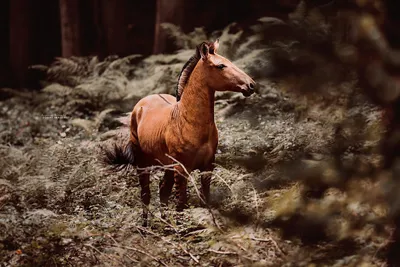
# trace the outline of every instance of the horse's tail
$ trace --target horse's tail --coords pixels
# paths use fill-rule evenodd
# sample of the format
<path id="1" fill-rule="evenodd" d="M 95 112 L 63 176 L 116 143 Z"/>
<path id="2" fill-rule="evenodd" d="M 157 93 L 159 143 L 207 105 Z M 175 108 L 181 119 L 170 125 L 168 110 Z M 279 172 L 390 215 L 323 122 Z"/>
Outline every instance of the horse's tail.
<path id="1" fill-rule="evenodd" d="M 132 140 L 129 140 L 127 144 L 125 145 L 114 143 L 113 147 L 107 148 L 101 147 L 102 153 L 101 158 L 101 162 L 111 170 L 114 171 L 118 171 L 127 170 L 128 168 L 136 165 L 136 157 L 137 147 Z"/>

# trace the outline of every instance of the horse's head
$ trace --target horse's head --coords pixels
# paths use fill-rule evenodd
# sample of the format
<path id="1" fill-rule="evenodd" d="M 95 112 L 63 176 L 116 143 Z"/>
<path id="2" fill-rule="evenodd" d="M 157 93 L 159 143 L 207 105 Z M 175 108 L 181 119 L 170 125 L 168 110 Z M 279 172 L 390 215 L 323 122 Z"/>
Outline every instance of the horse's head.
<path id="1" fill-rule="evenodd" d="M 201 58 L 198 63 L 199 66 L 204 74 L 209 87 L 217 91 L 229 91 L 240 92 L 247 97 L 254 93 L 255 87 L 255 83 L 253 79 L 227 59 L 216 53 L 218 49 L 219 43 L 218 39 L 213 43 L 203 43 L 197 48 Z"/>

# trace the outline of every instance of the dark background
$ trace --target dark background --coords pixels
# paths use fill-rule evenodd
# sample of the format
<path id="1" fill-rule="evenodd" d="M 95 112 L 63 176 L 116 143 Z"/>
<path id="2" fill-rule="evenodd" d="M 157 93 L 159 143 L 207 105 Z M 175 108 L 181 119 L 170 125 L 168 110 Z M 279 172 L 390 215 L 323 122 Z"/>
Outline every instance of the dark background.
<path id="1" fill-rule="evenodd" d="M 169 22 L 180 26 L 185 33 L 190 32 L 196 27 L 204 27 L 207 32 L 222 29 L 229 23 L 237 22 L 242 28 L 256 23 L 257 19 L 263 16 L 270 16 L 286 19 L 289 13 L 293 11 L 301 0 L 141 0 L 0 0 L 0 33 L 1 39 L 0 60 L 0 87 L 29 87 L 33 70 L 29 70 L 29 66 L 36 64 L 49 64 L 57 57 L 83 56 L 96 55 L 101 59 L 108 55 L 125 56 L 131 54 L 140 54 L 145 55 L 172 52 L 176 47 L 161 28 L 160 23 Z M 390 20 L 388 35 L 389 39 L 398 39 L 399 11 L 399 0 L 385 0 Z M 351 2 L 346 0 L 305 0 L 307 7 L 333 5 L 338 8 Z M 392 44 L 400 44 L 400 41 L 390 40 Z"/>
<path id="2" fill-rule="evenodd" d="M 29 66 L 35 64 L 49 64 L 57 57 L 81 56 L 96 55 L 102 58 L 108 55 L 114 55 L 125 56 L 129 54 L 136 54 L 166 53 L 174 50 L 174 44 L 167 37 L 160 27 L 162 22 L 170 22 L 180 26 L 184 32 L 190 32 L 195 27 L 204 27 L 208 32 L 219 29 L 232 22 L 238 22 L 242 27 L 254 23 L 260 16 L 275 16 L 283 18 L 297 6 L 298 0 L 220 0 L 216 1 L 206 0 L 1 0 L 0 5 L 0 32 L 2 47 L 0 51 L 0 87 L 8 86 L 15 87 L 29 86 Z"/>

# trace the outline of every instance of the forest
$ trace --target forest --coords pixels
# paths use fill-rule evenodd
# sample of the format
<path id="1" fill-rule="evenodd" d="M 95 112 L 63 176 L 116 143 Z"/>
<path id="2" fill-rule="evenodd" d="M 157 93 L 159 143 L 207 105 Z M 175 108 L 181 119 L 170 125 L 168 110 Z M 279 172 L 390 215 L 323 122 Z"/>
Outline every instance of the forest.
<path id="1" fill-rule="evenodd" d="M 193 31 L 196 27 L 202 27 L 209 31 L 220 30 L 229 23 L 236 22 L 242 25 L 247 25 L 258 18 L 267 15 L 286 16 L 288 12 L 292 11 L 298 1 L 266 1 L 252 0 L 243 2 L 223 0 L 217 2 L 192 0 L 153 0 L 145 1 L 123 0 L 114 1 L 102 0 L 73 1 L 65 0 L 41 0 L 38 5 L 36 0 L 5 0 L 0 2 L 0 34 L 3 39 L 4 48 L 0 53 L 1 70 L 0 83 L 9 86 L 35 86 L 36 74 L 35 70 L 28 70 L 29 66 L 37 64 L 50 64 L 55 57 L 86 56 L 96 55 L 101 58 L 111 55 L 126 56 L 132 54 L 149 55 L 153 53 L 172 53 L 177 47 L 161 28 L 162 23 L 172 23 L 178 26 L 186 33 Z"/>
<path id="2" fill-rule="evenodd" d="M 399 2 L 390 0 L 314 0 L 235 1 L 167 0 L 135 1 L 7 0 L 0 3 L 0 32 L 5 44 L 0 53 L 0 266 L 343 266 L 400 266 L 400 184 L 398 178 L 400 167 L 400 73 Z M 238 92 L 215 92 L 214 110 L 219 139 L 211 182 L 210 203 L 204 206 L 199 193 L 203 173 L 198 170 L 188 173 L 188 207 L 181 212 L 175 210 L 175 200 L 171 197 L 165 217 L 160 214 L 159 185 L 168 166 L 156 166 L 146 169 L 151 175 L 149 217 L 148 226 L 142 224 L 142 202 L 140 196 L 139 168 L 134 167 L 123 171 L 113 171 L 102 164 L 104 147 L 126 143 L 130 133 L 130 112 L 139 100 L 151 94 L 168 94 L 175 96 L 180 73 L 202 42 L 219 39 L 218 52 L 250 76 L 257 85 L 255 93 L 247 97 Z"/>

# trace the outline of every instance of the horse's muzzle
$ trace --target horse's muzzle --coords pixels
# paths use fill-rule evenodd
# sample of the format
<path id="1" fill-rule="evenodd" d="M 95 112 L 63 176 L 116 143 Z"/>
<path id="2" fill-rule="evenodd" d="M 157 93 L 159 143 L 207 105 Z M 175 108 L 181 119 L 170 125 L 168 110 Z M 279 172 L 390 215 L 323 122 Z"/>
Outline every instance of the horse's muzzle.
<path id="1" fill-rule="evenodd" d="M 249 83 L 246 89 L 243 90 L 242 93 L 245 97 L 247 97 L 253 94 L 254 92 L 255 94 L 255 84 L 253 83 Z"/>

